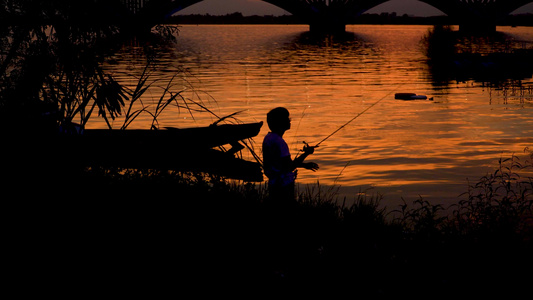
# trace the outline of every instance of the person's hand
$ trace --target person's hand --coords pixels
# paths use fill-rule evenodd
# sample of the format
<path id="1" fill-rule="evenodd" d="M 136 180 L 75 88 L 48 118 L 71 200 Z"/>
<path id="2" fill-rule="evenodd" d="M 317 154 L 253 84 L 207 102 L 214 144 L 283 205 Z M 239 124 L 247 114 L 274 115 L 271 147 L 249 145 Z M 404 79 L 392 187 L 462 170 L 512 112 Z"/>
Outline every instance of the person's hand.
<path id="1" fill-rule="evenodd" d="M 320 168 L 319 167 L 318 164 L 317 164 L 313 162 L 307 162 L 309 163 L 304 163 L 304 168 L 309 170 L 316 171 Z"/>
<path id="2" fill-rule="evenodd" d="M 303 150 L 304 154 L 309 155 L 314 153 L 314 149 L 318 146 L 311 146 L 305 142 L 304 141 L 305 146 L 304 144 Z"/>

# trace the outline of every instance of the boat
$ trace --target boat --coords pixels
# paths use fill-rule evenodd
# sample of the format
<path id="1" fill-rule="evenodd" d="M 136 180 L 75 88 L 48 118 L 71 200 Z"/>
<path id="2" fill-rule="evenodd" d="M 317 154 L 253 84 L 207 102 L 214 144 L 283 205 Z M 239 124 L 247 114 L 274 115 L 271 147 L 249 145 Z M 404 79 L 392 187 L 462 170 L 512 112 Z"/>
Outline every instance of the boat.
<path id="1" fill-rule="evenodd" d="M 204 127 L 180 128 L 167 127 L 161 130 L 120 130 L 98 129 L 86 129 L 81 136 L 85 141 L 102 141 L 122 147 L 129 146 L 149 145 L 153 147 L 160 147 L 164 148 L 175 147 L 181 149 L 185 146 L 190 149 L 202 149 L 216 147 L 254 137 L 258 134 L 264 122 L 257 122 L 254 123 L 213 125 Z"/>
<path id="2" fill-rule="evenodd" d="M 214 125 L 204 127 L 184 128 L 167 128 L 159 130 L 120 130 L 98 129 L 85 129 L 82 134 L 70 136 L 66 139 L 68 144 L 76 149 L 83 152 L 85 166 L 94 166 L 132 168 L 149 168 L 211 173 L 231 178 L 257 182 L 263 180 L 261 164 L 256 161 L 249 161 L 236 157 L 235 153 L 244 148 L 241 141 L 257 136 L 264 122 Z"/>

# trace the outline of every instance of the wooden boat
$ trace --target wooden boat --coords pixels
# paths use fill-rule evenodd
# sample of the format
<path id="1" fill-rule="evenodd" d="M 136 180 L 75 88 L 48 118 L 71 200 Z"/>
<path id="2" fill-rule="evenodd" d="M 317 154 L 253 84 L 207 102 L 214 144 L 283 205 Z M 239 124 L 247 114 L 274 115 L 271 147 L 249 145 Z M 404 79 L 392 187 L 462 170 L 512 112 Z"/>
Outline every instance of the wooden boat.
<path id="1" fill-rule="evenodd" d="M 211 148 L 233 143 L 256 136 L 259 132 L 264 122 L 258 122 L 256 123 L 234 124 L 227 124 L 203 127 L 185 128 L 181 129 L 177 128 L 168 127 L 162 130 L 121 130 L 93 129 L 85 130 L 82 136 L 84 140 L 91 142 L 91 141 L 106 142 L 120 147 L 131 146 L 148 145 L 152 147 L 162 147 L 198 149 Z"/>
<path id="2" fill-rule="evenodd" d="M 230 178 L 251 181 L 263 181 L 262 166 L 257 162 L 249 161 L 236 157 L 235 153 L 244 148 L 239 141 L 254 137 L 260 132 L 263 122 L 242 124 L 228 124 L 181 129 L 175 128 L 168 128 L 161 130 L 108 130 L 92 129 L 84 130 L 83 134 L 72 136 L 68 138 L 70 145 L 83 152 L 86 159 L 84 163 L 89 166 L 95 165 L 111 167 L 134 168 L 152 168 L 213 173 Z M 225 151 L 226 145 L 230 145 L 231 149 Z"/>

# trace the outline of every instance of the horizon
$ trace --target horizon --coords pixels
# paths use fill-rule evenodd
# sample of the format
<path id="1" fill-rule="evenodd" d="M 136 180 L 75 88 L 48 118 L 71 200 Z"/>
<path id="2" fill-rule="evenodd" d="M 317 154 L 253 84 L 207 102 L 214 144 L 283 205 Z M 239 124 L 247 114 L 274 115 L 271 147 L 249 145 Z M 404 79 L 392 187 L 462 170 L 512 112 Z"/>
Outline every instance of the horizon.
<path id="1" fill-rule="evenodd" d="M 286 11 L 271 4 L 258 0 L 205 0 L 196 4 L 190 6 L 174 14 L 177 15 L 202 14 L 219 15 L 225 15 L 235 13 L 241 13 L 245 16 L 258 15 L 269 15 L 278 16 L 291 14 Z M 425 3 L 415 0 L 392 0 L 374 7 L 364 13 L 395 13 L 399 15 L 405 15 L 427 17 L 432 16 L 445 15 L 443 12 Z M 522 14 L 529 13 L 533 14 L 533 1 L 512 12 L 511 14 Z"/>

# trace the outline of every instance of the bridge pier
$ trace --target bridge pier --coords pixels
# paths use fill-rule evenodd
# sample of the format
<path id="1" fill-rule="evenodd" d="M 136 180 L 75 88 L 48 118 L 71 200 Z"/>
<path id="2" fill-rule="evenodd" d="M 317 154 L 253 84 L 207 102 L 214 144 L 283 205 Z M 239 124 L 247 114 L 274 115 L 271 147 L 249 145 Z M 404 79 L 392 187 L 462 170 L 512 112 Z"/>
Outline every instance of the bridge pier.
<path id="1" fill-rule="evenodd" d="M 347 32 L 346 31 L 346 18 L 341 14 L 334 12 L 325 12 L 323 13 L 314 15 L 306 20 L 309 25 L 309 31 L 313 33 L 340 34 Z"/>
<path id="2" fill-rule="evenodd" d="M 494 22 L 490 22 L 484 21 L 486 22 L 474 22 L 460 23 L 459 26 L 459 30 L 460 32 L 469 33 L 492 33 L 496 32 L 496 25 Z"/>
<path id="3" fill-rule="evenodd" d="M 310 22 L 309 25 L 309 31 L 313 33 L 323 33 L 334 34 L 345 33 L 346 31 L 346 24 L 339 22 L 332 22 L 325 21 L 321 22 Z"/>

